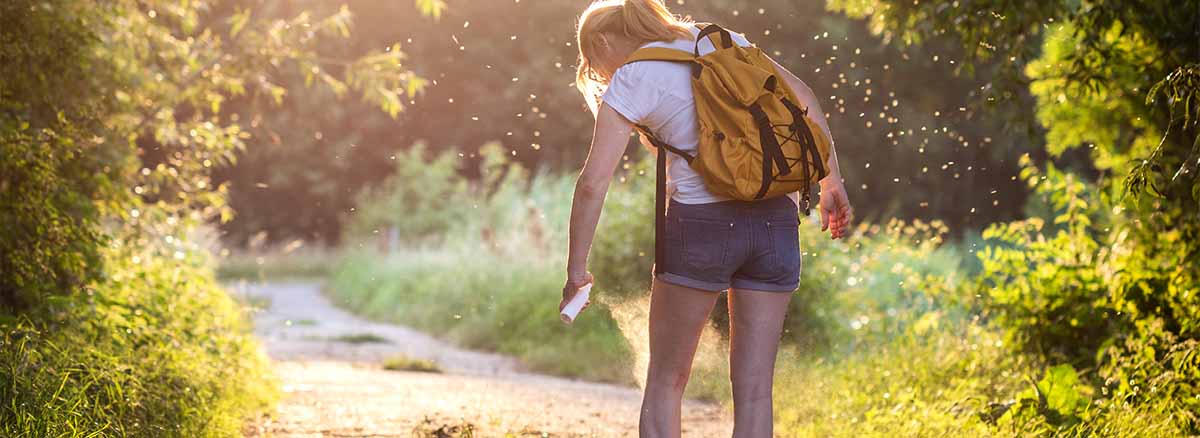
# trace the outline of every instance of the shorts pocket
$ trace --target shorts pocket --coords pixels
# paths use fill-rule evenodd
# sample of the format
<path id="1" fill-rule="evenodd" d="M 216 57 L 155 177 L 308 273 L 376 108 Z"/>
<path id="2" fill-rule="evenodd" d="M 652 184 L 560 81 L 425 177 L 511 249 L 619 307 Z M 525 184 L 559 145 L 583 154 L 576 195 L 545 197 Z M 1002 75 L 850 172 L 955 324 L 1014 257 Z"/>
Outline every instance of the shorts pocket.
<path id="1" fill-rule="evenodd" d="M 780 271 L 789 270 L 787 271 L 798 270 L 801 262 L 801 257 L 799 243 L 799 225 L 797 218 L 773 220 L 767 222 L 768 236 L 770 240 L 771 254 L 770 258 L 776 270 Z"/>
<path id="2" fill-rule="evenodd" d="M 708 272 L 719 271 L 724 268 L 729 241 L 733 232 L 733 222 L 723 220 L 680 217 L 679 222 L 682 234 L 682 248 L 684 263 L 691 269 Z"/>

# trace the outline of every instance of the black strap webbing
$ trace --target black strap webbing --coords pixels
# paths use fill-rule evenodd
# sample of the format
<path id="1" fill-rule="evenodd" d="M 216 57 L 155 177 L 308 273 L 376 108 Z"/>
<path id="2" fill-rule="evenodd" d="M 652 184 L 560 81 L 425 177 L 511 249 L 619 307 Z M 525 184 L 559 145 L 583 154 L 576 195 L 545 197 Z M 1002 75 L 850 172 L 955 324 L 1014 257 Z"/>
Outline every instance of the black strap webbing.
<path id="1" fill-rule="evenodd" d="M 793 132 L 799 134 L 801 139 L 804 151 L 809 157 L 802 157 L 806 160 L 810 160 L 817 172 L 818 180 L 823 179 L 827 174 L 826 163 L 820 162 L 820 154 L 813 134 L 806 123 L 807 111 L 803 110 L 786 98 L 781 98 L 783 103 L 793 115 Z"/>
<path id="2" fill-rule="evenodd" d="M 790 167 L 780 145 L 772 124 L 768 116 L 759 104 L 755 103 L 748 108 L 760 130 L 760 144 L 762 152 L 762 185 L 759 191 L 754 198 L 763 200 L 776 176 L 783 176 L 790 173 Z M 772 168 L 773 164 L 778 171 L 777 175 Z"/>
<path id="3" fill-rule="evenodd" d="M 654 136 L 647 127 L 640 125 L 634 125 L 640 134 L 646 137 L 656 149 L 664 149 L 669 152 L 673 153 L 685 159 L 689 164 L 694 160 L 694 156 L 684 151 L 670 145 Z"/>
<path id="4" fill-rule="evenodd" d="M 655 206 L 655 232 L 654 237 L 655 241 L 654 272 L 656 275 L 664 273 L 663 259 L 665 252 L 666 205 L 666 157 L 667 149 L 658 146 L 657 152 Z"/>
<path id="5" fill-rule="evenodd" d="M 800 163 L 803 168 L 805 188 L 802 194 L 804 211 L 806 216 L 811 213 L 811 197 L 808 185 L 812 181 L 808 163 L 812 163 L 813 168 L 817 173 L 817 181 L 824 179 L 827 173 L 825 163 L 821 162 L 815 139 L 806 121 L 807 111 L 802 109 L 786 98 L 781 98 L 782 102 L 793 115 L 793 122 L 791 127 L 792 133 L 798 140 L 801 146 L 801 152 Z"/>
<path id="6" fill-rule="evenodd" d="M 654 145 L 657 151 L 655 205 L 655 247 L 654 270 L 655 274 L 661 274 L 664 268 L 662 258 L 665 253 L 666 204 L 666 181 L 667 177 L 666 156 L 667 152 L 675 153 L 683 158 L 690 164 L 695 157 L 660 140 L 652 134 L 648 128 L 637 124 L 636 129 Z"/>
<path id="7" fill-rule="evenodd" d="M 734 42 L 731 33 L 727 30 L 716 24 L 709 24 L 704 26 L 696 40 L 694 51 L 694 55 L 698 57 L 700 56 L 699 47 L 700 42 L 704 40 L 705 37 L 714 33 L 720 33 L 722 41 L 721 46 L 716 46 L 715 49 L 719 50 L 723 48 L 726 49 L 734 48 Z"/>

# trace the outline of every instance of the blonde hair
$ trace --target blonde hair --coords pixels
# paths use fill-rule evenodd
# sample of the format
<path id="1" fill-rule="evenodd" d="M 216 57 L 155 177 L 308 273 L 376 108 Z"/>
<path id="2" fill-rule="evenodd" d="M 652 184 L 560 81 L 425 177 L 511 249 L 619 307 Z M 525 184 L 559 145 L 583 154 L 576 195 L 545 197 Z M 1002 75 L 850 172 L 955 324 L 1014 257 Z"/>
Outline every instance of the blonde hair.
<path id="1" fill-rule="evenodd" d="M 690 29 L 692 25 L 691 20 L 673 15 L 661 0 L 599 0 L 594 2 L 581 14 L 577 29 L 577 44 L 579 51 L 576 85 L 585 98 L 594 115 L 597 111 L 601 96 L 607 87 L 607 83 L 593 68 L 590 60 L 597 47 L 600 33 L 607 32 L 619 34 L 639 42 L 670 41 L 681 38 L 693 38 Z"/>

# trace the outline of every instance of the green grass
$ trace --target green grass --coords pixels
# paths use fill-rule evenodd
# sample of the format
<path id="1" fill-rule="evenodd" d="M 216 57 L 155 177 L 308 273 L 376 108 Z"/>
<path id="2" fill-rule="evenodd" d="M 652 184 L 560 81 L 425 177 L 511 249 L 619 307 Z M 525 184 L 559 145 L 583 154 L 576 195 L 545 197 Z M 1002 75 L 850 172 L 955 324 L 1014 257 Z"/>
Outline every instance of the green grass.
<path id="1" fill-rule="evenodd" d="M 776 378 L 775 404 L 777 436 L 815 438 L 980 437 L 1187 437 L 1177 418 L 1151 404 L 1114 403 L 1095 398 L 1079 423 L 1052 423 L 1049 419 L 1057 415 L 1049 405 L 1036 407 L 1046 413 L 1028 411 L 1023 413 L 1011 405 L 1021 398 L 1033 396 L 1033 383 L 1046 377 L 1047 364 L 1039 363 L 1004 346 L 1004 337 L 998 330 L 974 323 L 955 323 L 935 329 L 906 331 L 886 342 L 868 346 L 849 355 L 809 357 L 790 347 L 781 353 Z M 1083 387 L 1082 395 L 1091 388 Z"/>
<path id="2" fill-rule="evenodd" d="M 781 354 L 775 401 L 777 408 L 777 430 L 789 431 L 785 436 L 806 437 L 853 437 L 988 436 L 988 428 L 978 416 L 992 401 L 1001 401 L 1017 393 L 1022 376 L 1034 368 L 996 345 L 1000 338 L 978 327 L 971 326 L 960 331 L 938 331 L 923 335 L 900 336 L 890 342 L 872 346 L 842 357 L 806 357 L 792 349 Z"/>
<path id="3" fill-rule="evenodd" d="M 329 250 L 319 249 L 299 249 L 289 250 L 285 248 L 275 250 L 241 251 L 224 251 L 218 260 L 217 275 L 222 281 L 243 280 L 252 280 L 256 281 L 296 279 L 317 280 L 327 278 L 330 274 L 330 267 L 336 262 L 338 255 Z"/>
<path id="4" fill-rule="evenodd" d="M 548 260 L 524 260 L 485 249 L 443 248 L 436 250 L 420 250 L 388 256 L 367 253 L 351 254 L 340 266 L 329 287 L 337 302 L 358 313 L 377 320 L 397 322 L 434 333 L 465 347 L 499 352 L 517 357 L 535 371 L 612 382 L 633 382 L 627 367 L 631 353 L 609 310 L 596 302 L 571 326 L 562 325 L 557 316 L 561 285 L 558 264 Z M 469 259 L 470 269 L 462 268 Z"/>
<path id="5" fill-rule="evenodd" d="M 344 343 L 355 344 L 387 343 L 391 342 L 389 339 L 373 333 L 358 333 L 356 334 L 349 334 L 341 335 L 329 338 L 331 341 Z"/>
<path id="6" fill-rule="evenodd" d="M 443 371 L 438 364 L 430 360 L 410 358 L 402 355 L 398 355 L 385 359 L 382 365 L 383 369 L 391 371 L 413 371 L 440 373 Z"/>
<path id="7" fill-rule="evenodd" d="M 944 245 L 945 228 L 938 223 L 891 223 L 860 226 L 848 241 L 832 241 L 817 229 L 814 217 L 801 225 L 800 240 L 805 256 L 801 286 L 789 304 L 775 377 L 776 430 L 781 437 L 1186 437 L 1191 418 L 1149 391 L 1143 399 L 1107 399 L 1099 388 L 1105 385 L 1092 368 L 1055 375 L 1059 364 L 1038 362 L 1039 354 L 1018 350 L 1010 332 L 995 326 L 978 306 L 972 274 L 981 269 L 970 250 L 977 237 L 959 245 Z M 642 161 L 616 183 L 608 197 L 589 266 L 598 278 L 592 305 L 572 326 L 563 326 L 556 317 L 563 270 L 572 177 L 542 175 L 529 181 L 504 177 L 485 195 L 471 195 L 473 209 L 441 234 L 412 240 L 420 244 L 387 254 L 364 251 L 349 252 L 336 266 L 327 290 L 340 304 L 368 317 L 413 326 L 468 347 L 513 355 L 537 372 L 611 382 L 640 383 L 647 359 L 648 272 L 652 253 L 650 178 L 632 176 L 647 169 Z M 728 322 L 718 305 L 712 323 L 702 335 L 686 396 L 730 404 Z M 406 211 L 398 220 L 428 213 Z M 393 190 L 412 191 L 411 185 L 398 184 Z M 419 223 L 438 223 L 432 213 Z"/>
<path id="8" fill-rule="evenodd" d="M 267 360 L 250 334 L 245 310 L 212 280 L 212 274 L 192 255 L 181 261 L 168 256 L 143 256 L 140 264 L 131 263 L 127 254 L 109 259 L 110 278 L 69 297 L 52 298 L 42 307 L 22 316 L 0 318 L 0 437 L 46 437 L 125 436 L 164 437 L 222 437 L 239 435 L 246 420 L 266 409 L 277 397 L 276 382 L 269 371 Z"/>

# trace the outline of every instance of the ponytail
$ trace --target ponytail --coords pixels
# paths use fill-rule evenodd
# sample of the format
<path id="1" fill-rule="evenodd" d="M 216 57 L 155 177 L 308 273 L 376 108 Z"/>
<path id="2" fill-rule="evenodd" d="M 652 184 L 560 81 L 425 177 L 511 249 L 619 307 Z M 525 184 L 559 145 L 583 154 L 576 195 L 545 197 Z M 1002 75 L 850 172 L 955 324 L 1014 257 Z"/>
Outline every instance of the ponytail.
<path id="1" fill-rule="evenodd" d="M 576 85 L 585 98 L 593 113 L 597 113 L 600 97 L 606 87 L 605 81 L 595 72 L 591 65 L 590 59 L 595 50 L 597 36 L 603 32 L 617 33 L 637 41 L 647 42 L 658 41 L 670 41 L 681 38 L 691 38 L 690 21 L 673 15 L 661 0 L 597 0 L 590 5 L 580 17 L 577 32 L 577 45 L 580 52 L 577 71 Z"/>

